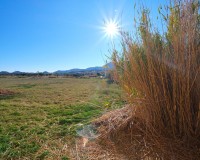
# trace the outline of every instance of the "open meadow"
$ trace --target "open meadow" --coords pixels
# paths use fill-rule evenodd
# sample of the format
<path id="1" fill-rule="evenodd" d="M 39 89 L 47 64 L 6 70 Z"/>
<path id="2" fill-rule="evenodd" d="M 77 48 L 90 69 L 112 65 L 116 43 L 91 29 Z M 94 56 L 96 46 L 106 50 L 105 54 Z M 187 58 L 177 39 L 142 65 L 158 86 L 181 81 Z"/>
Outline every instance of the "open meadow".
<path id="1" fill-rule="evenodd" d="M 94 119 L 104 113 L 108 110 L 119 107 L 123 104 L 123 97 L 121 97 L 121 89 L 115 84 L 108 84 L 105 79 L 92 78 L 90 79 L 66 78 L 56 77 L 58 78 L 38 77 L 22 77 L 24 78 L 16 77 L 0 77 L 0 89 L 9 92 L 0 94 L 0 159 L 60 159 L 67 160 L 70 150 L 70 146 L 73 146 L 77 135 L 76 133 L 77 129 L 89 123 Z"/>

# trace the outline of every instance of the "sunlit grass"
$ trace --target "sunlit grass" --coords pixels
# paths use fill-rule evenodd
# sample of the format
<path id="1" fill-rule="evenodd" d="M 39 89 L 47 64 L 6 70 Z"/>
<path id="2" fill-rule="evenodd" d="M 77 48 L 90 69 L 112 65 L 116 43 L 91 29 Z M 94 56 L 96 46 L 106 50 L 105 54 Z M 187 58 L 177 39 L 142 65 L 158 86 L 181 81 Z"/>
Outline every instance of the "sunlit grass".
<path id="1" fill-rule="evenodd" d="M 48 157 L 56 159 L 68 159 L 69 149 L 62 151 L 62 150 L 65 145 L 69 146 L 73 144 L 77 128 L 88 123 L 93 119 L 101 114 L 105 110 L 105 106 L 108 102 L 113 105 L 109 107 L 118 107 L 123 103 L 120 90 L 116 84 L 108 85 L 105 80 L 97 79 L 53 78 L 55 79 L 45 78 L 0 78 L 0 88 L 12 90 L 16 94 L 9 96 L 1 96 L 0 107 L 0 154 L 0 159 L 17 159 L 21 158 L 36 159 L 44 159 Z"/>

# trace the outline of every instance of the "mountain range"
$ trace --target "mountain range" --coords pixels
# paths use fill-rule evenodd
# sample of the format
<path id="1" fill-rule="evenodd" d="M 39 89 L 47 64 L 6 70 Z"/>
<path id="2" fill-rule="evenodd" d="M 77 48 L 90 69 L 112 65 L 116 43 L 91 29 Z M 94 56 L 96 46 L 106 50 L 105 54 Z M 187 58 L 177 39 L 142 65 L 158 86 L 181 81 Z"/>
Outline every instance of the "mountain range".
<path id="1" fill-rule="evenodd" d="M 54 72 L 48 72 L 46 71 L 42 72 L 38 72 L 41 74 L 47 75 L 48 74 L 54 74 L 59 75 L 70 74 L 74 74 L 89 73 L 96 73 L 103 72 L 107 70 L 112 70 L 114 67 L 113 63 L 111 62 L 101 67 L 100 66 L 94 67 L 90 67 L 85 69 L 73 68 L 75 69 L 65 70 L 58 70 Z M 4 71 L 0 71 L 0 75 L 10 75 L 10 74 L 14 75 L 29 74 L 37 74 L 39 73 L 37 72 L 33 73 L 25 72 L 18 71 L 10 72 Z"/>

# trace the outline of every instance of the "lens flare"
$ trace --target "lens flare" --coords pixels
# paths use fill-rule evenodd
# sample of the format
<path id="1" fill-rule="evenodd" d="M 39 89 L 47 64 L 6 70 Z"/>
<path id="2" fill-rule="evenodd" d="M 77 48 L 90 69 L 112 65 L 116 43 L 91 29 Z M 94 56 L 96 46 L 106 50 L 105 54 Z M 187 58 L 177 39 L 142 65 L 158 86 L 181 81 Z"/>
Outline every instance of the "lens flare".
<path id="1" fill-rule="evenodd" d="M 113 20 L 105 22 L 104 31 L 106 35 L 107 36 L 112 38 L 118 35 L 119 33 L 119 27 L 117 23 L 114 21 Z"/>

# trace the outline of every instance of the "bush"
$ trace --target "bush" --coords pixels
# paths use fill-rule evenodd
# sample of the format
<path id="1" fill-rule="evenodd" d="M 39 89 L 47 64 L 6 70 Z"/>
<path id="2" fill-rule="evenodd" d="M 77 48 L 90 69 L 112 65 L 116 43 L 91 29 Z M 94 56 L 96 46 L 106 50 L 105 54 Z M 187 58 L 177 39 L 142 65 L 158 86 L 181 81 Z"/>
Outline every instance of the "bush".
<path id="1" fill-rule="evenodd" d="M 138 35 L 139 39 L 135 40 L 125 33 L 122 33 L 123 39 L 122 45 L 123 49 L 122 54 L 115 50 L 113 53 L 113 62 L 115 66 L 115 77 L 126 93 L 128 101 L 132 104 L 137 104 L 136 112 L 137 116 L 144 120 L 147 127 L 145 132 L 149 134 L 146 142 L 155 142 L 151 147 L 150 151 L 162 159 L 180 159 L 181 149 L 188 151 L 188 154 L 194 159 L 198 159 L 199 155 L 200 141 L 200 34 L 199 1 L 181 1 L 177 4 L 175 0 L 173 6 L 169 6 L 169 16 L 162 15 L 164 20 L 166 23 L 166 32 L 162 34 L 157 31 L 152 29 L 148 10 L 143 10 L 140 22 Z"/>

